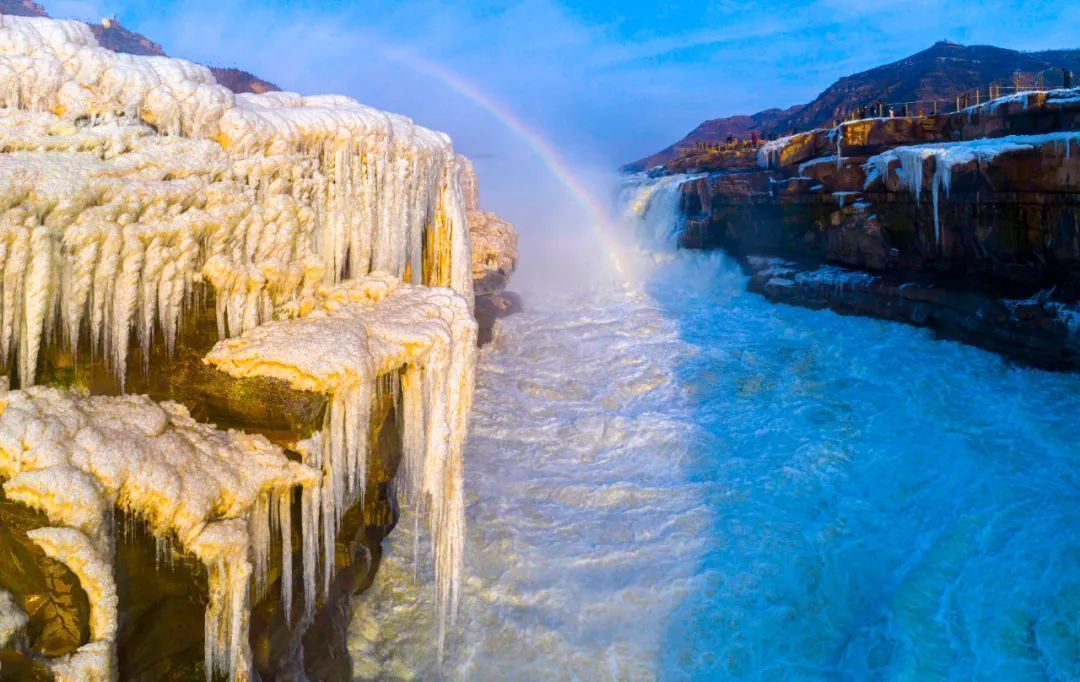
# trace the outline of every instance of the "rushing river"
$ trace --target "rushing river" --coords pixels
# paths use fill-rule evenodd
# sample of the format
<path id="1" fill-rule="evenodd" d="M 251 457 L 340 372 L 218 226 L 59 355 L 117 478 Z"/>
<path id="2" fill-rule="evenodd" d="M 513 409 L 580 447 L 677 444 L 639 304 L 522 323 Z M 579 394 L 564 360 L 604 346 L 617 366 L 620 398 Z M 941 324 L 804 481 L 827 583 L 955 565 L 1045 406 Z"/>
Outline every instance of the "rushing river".
<path id="1" fill-rule="evenodd" d="M 631 287 L 614 275 L 596 277 L 580 291 L 533 292 L 525 313 L 503 321 L 499 338 L 482 354 L 467 462 L 468 527 L 467 578 L 461 612 L 442 666 L 436 660 L 433 607 L 408 515 L 391 537 L 375 586 L 358 599 L 349 637 L 358 675 L 371 678 L 506 680 L 616 679 L 1063 680 L 1080 678 L 1080 376 L 1016 368 L 991 354 L 903 325 L 775 305 L 745 291 L 745 278 L 726 256 L 665 250 L 674 226 L 674 184 L 629 186 L 625 240 L 648 246 L 648 267 Z"/>

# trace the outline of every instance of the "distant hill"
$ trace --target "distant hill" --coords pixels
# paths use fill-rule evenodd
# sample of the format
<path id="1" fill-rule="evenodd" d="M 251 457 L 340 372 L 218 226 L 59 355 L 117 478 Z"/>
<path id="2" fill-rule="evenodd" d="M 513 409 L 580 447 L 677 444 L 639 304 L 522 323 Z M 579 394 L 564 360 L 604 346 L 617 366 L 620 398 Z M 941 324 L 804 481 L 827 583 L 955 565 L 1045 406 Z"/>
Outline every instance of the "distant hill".
<path id="1" fill-rule="evenodd" d="M 251 73 L 236 68 L 211 66 L 210 69 L 218 83 L 237 93 L 261 93 L 281 90 L 277 85 L 261 79 Z"/>
<path id="2" fill-rule="evenodd" d="M 842 78 L 828 88 L 809 104 L 783 111 L 772 109 L 750 116 L 740 116 L 706 121 L 680 141 L 655 154 L 625 166 L 624 170 L 630 172 L 646 170 L 679 157 L 684 149 L 692 149 L 697 142 L 717 143 L 725 140 L 727 136 L 746 137 L 752 134 L 783 134 L 826 126 L 863 106 L 871 106 L 876 102 L 894 103 L 935 99 L 949 102 L 965 92 L 980 88 L 985 92 L 988 84 L 1012 85 L 1015 73 L 1020 72 L 1022 83 L 1031 84 L 1038 74 L 1043 74 L 1046 84 L 1060 84 L 1061 68 L 1080 73 L 1080 49 L 1036 52 L 1022 52 L 989 46 L 964 46 L 942 40 L 925 50 L 896 62 Z"/>
<path id="3" fill-rule="evenodd" d="M 146 56 L 167 56 L 161 46 L 142 35 L 127 29 L 114 19 L 104 19 L 101 23 L 93 24 L 88 24 L 95 37 L 101 46 L 115 52 Z"/>
<path id="4" fill-rule="evenodd" d="M 698 142 L 712 143 L 725 140 L 729 135 L 735 138 L 745 138 L 768 129 L 796 114 L 803 106 L 798 105 L 789 109 L 783 110 L 775 108 L 760 112 L 751 116 L 741 115 L 725 118 L 708 120 L 701 124 L 678 142 L 650 156 L 623 167 L 628 172 L 636 172 L 665 164 L 680 157 L 684 150 L 692 150 Z"/>
<path id="5" fill-rule="evenodd" d="M 6 14 L 20 16 L 31 16 L 44 17 L 48 16 L 45 10 L 41 5 L 29 0 L 0 0 L 0 14 Z"/>
<path id="6" fill-rule="evenodd" d="M 99 43 L 104 47 L 115 52 L 146 56 L 167 56 L 161 45 L 138 33 L 127 29 L 114 19 L 106 19 L 99 23 L 87 23 Z M 209 67 L 218 82 L 236 93 L 258 93 L 281 90 L 279 87 L 248 72 L 235 68 Z M 49 17 L 43 6 L 29 0 L 0 0 L 0 14 Z"/>

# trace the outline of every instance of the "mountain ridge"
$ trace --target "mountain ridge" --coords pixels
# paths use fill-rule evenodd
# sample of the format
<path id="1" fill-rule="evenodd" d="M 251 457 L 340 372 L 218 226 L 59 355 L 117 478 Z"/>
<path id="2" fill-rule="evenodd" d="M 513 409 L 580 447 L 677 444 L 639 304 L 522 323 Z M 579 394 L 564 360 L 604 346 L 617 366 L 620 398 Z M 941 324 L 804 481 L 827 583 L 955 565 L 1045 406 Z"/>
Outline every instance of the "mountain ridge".
<path id="1" fill-rule="evenodd" d="M 954 102 L 956 97 L 978 88 L 985 90 L 990 83 L 1002 85 L 1014 83 L 1014 74 L 1019 71 L 1022 84 L 1031 84 L 1040 73 L 1047 84 L 1061 83 L 1061 68 L 1080 72 L 1080 49 L 1061 49 L 1025 52 L 985 45 L 967 46 L 941 40 L 930 47 L 907 57 L 838 79 L 809 103 L 784 110 L 781 116 L 769 115 L 779 110 L 771 109 L 748 116 L 735 116 L 706 120 L 679 141 L 656 153 L 624 166 L 626 172 L 644 171 L 666 163 L 701 144 L 722 144 L 727 137 L 744 138 L 754 135 L 779 135 L 829 125 L 851 112 L 878 102 L 891 103 L 937 100 L 943 103 Z"/>

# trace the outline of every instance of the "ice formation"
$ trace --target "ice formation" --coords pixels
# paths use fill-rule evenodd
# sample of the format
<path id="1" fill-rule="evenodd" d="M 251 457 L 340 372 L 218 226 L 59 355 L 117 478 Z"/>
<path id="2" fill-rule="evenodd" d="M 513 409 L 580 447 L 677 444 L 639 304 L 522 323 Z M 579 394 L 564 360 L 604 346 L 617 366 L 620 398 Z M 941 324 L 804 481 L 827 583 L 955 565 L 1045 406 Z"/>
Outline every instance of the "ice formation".
<path id="1" fill-rule="evenodd" d="M 1001 106 L 1018 102 L 1022 103 L 1026 111 L 1032 98 L 1046 97 L 1046 105 L 1065 105 L 1080 101 L 1080 88 L 1058 88 L 1051 90 L 1038 90 L 1022 91 L 1000 97 L 967 107 L 963 111 L 970 116 L 976 113 L 995 113 Z"/>
<path id="2" fill-rule="evenodd" d="M 262 436 L 226 431 L 195 422 L 184 407 L 174 403 L 157 404 L 144 396 L 88 396 L 55 388 L 35 387 L 6 393 L 0 404 L 0 471 L 7 497 L 44 511 L 55 526 L 31 531 L 30 536 L 48 555 L 68 565 L 80 580 L 91 605 L 91 642 L 57 665 L 57 672 L 71 679 L 87 679 L 79 671 L 91 670 L 108 680 L 117 625 L 116 594 L 112 565 L 115 542 L 111 529 L 114 506 L 146 522 L 157 538 L 176 542 L 204 563 L 209 573 L 210 601 L 206 616 L 206 670 L 227 673 L 231 679 L 245 678 L 250 664 L 247 635 L 249 577 L 253 579 L 256 594 L 264 589 L 265 567 L 271 541 L 269 529 L 282 504 L 298 488 L 317 493 L 323 479 L 317 470 L 287 458 L 282 450 Z M 291 551 L 284 551 L 282 563 L 291 564 Z"/>
<path id="3" fill-rule="evenodd" d="M 459 180 L 461 187 L 463 201 L 466 211 L 473 211 L 480 210 L 479 189 L 479 183 L 477 174 L 474 166 L 469 158 L 459 154 L 457 158 L 459 173 Z"/>
<path id="4" fill-rule="evenodd" d="M 925 161 L 930 158 L 934 158 L 934 173 L 931 183 L 935 229 L 935 242 L 940 244 L 941 234 L 939 211 L 939 195 L 943 189 L 947 198 L 951 190 L 953 168 L 959 165 L 972 162 L 987 163 L 1004 154 L 1042 150 L 1043 146 L 1052 145 L 1059 150 L 1064 146 L 1065 157 L 1069 158 L 1072 144 L 1080 144 L 1080 132 L 1061 132 L 1038 135 L 986 138 L 950 143 L 937 143 L 894 148 L 870 158 L 865 165 L 867 177 L 864 189 L 868 188 L 876 179 L 887 177 L 890 162 L 899 162 L 898 178 L 902 187 L 913 194 L 918 203 L 924 184 L 923 170 Z"/>
<path id="5" fill-rule="evenodd" d="M 836 148 L 835 161 L 837 170 L 841 169 L 843 161 L 842 151 L 842 147 L 844 123 L 840 123 L 835 129 L 830 130 L 829 134 L 830 140 L 835 141 Z"/>
<path id="6" fill-rule="evenodd" d="M 379 273 L 320 289 L 314 297 L 299 301 L 294 318 L 268 322 L 235 338 L 222 341 L 206 356 L 206 361 L 234 377 L 264 376 L 286 380 L 294 389 L 327 393 L 331 403 L 322 432 L 297 445 L 306 463 L 322 469 L 324 478 L 321 504 L 324 589 L 329 585 L 333 563 L 334 541 L 343 511 L 364 493 L 371 392 L 377 378 L 388 375 L 400 379 L 403 434 L 403 472 L 399 474 L 405 499 L 426 511 L 435 557 L 436 589 L 441 616 L 440 646 L 456 612 L 461 573 L 464 533 L 463 450 L 474 379 L 477 328 L 466 301 L 450 289 L 403 284 L 392 276 Z M 314 590 L 313 576 L 305 576 L 305 590 Z"/>
<path id="7" fill-rule="evenodd" d="M 767 142 L 759 147 L 757 151 L 757 159 L 759 167 L 768 169 L 773 167 L 778 164 L 783 149 L 794 139 L 795 135 L 790 135 Z"/>
<path id="8" fill-rule="evenodd" d="M 321 546 L 324 586 L 329 584 L 340 515 L 363 494 L 371 400 L 380 376 L 399 381 L 404 425 L 404 495 L 426 510 L 436 558 L 436 588 L 444 625 L 456 612 L 464 529 L 462 457 L 474 377 L 476 324 L 473 319 L 470 214 L 479 215 L 475 172 L 444 135 L 337 95 L 308 97 L 286 92 L 236 95 L 216 83 L 208 69 L 177 59 L 119 54 L 101 48 L 83 23 L 0 15 L 0 356 L 23 388 L 0 396 L 0 475 L 9 498 L 46 511 L 53 526 L 31 532 L 34 542 L 77 574 L 92 603 L 91 641 L 70 656 L 50 663 L 63 679 L 108 679 L 114 675 L 117 614 L 112 520 L 115 507 L 146 521 L 160 543 L 179 546 L 205 563 L 210 578 L 205 651 L 207 674 L 247 679 L 251 665 L 247 631 L 249 599 L 265 595 L 271 543 L 276 530 L 282 544 L 282 599 L 287 620 L 292 606 L 291 503 L 300 489 L 305 616 L 315 604 Z M 112 368 L 123 388 L 132 341 L 146 350 L 157 336 L 172 351 L 186 310 L 207 300 L 212 292 L 222 342 L 207 358 L 233 376 L 276 376 L 301 390 L 325 392 L 331 401 L 324 430 L 297 445 L 306 463 L 291 462 L 265 438 L 198 424 L 183 407 L 138 396 L 98 397 L 33 386 L 41 350 L 50 340 L 72 350 L 87 346 Z M 512 262 L 516 253 L 502 221 L 484 219 L 481 238 L 497 242 Z"/>
<path id="9" fill-rule="evenodd" d="M 825 156 L 823 157 L 818 157 L 802 163 L 798 167 L 800 177 L 806 175 L 806 170 L 822 164 L 827 164 L 839 163 L 840 161 L 839 157 L 833 156 Z"/>
<path id="10" fill-rule="evenodd" d="M 470 300 L 472 287 L 468 223 L 460 189 L 458 161 L 447 136 L 416 126 L 409 119 L 371 109 L 343 96 L 306 97 L 282 92 L 236 95 L 215 83 L 208 69 L 177 59 L 117 54 L 97 46 L 87 26 L 77 22 L 0 15 L 0 89 L 4 111 L 2 175 L 3 320 L 0 351 L 17 357 L 22 384 L 32 384 L 40 342 L 56 331 L 73 346 L 85 321 L 123 382 L 130 326 L 145 344 L 158 327 L 169 342 L 195 282 L 206 280 L 215 288 L 222 334 L 236 334 L 271 318 L 273 309 L 310 293 L 318 286 L 379 270 L 416 284 L 449 286 Z M 57 311 L 62 321 L 59 331 L 51 328 Z"/>

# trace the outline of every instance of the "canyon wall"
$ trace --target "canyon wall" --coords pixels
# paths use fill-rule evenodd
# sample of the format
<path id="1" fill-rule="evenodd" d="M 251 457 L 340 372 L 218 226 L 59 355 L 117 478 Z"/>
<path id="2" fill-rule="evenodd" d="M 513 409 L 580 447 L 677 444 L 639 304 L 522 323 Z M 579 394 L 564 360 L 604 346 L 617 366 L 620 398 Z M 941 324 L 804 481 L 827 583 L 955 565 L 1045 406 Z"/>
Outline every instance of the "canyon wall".
<path id="1" fill-rule="evenodd" d="M 684 184 L 683 209 L 689 219 L 681 244 L 695 248 L 723 248 L 739 256 L 775 256 L 786 260 L 743 259 L 752 272 L 751 287 L 776 300 L 902 320 L 931 327 L 946 335 L 993 348 L 1025 361 L 1048 367 L 1074 367 L 1080 360 L 1075 311 L 1080 292 L 1080 115 L 1080 90 L 1017 94 L 942 117 L 864 119 L 782 138 L 759 148 L 757 169 L 706 156 L 686 164 L 709 175 Z"/>

